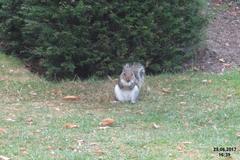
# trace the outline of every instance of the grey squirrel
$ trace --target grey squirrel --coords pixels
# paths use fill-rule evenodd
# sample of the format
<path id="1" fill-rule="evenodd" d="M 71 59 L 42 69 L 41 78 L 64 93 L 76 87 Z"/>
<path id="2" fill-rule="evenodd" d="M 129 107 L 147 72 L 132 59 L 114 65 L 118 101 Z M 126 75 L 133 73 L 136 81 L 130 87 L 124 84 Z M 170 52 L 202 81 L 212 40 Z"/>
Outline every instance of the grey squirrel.
<path id="1" fill-rule="evenodd" d="M 144 82 L 145 73 L 145 69 L 144 66 L 139 63 L 134 63 L 132 64 L 125 64 L 123 67 L 122 72 L 119 77 L 118 82 L 115 86 L 114 90 L 116 99 L 121 102 L 124 102 L 129 101 L 132 103 L 136 103 L 136 100 L 137 102 L 139 96 L 140 90 Z"/>

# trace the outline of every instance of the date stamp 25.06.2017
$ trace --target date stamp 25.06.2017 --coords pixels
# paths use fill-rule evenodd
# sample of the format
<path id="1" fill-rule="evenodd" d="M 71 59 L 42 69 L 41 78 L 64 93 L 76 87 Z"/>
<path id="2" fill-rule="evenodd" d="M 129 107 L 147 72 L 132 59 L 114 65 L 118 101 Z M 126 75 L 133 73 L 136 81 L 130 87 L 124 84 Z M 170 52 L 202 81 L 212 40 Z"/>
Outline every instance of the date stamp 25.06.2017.
<path id="1" fill-rule="evenodd" d="M 235 147 L 213 147 L 213 151 L 219 153 L 217 154 L 221 157 L 230 157 L 232 152 L 236 152 L 237 150 L 237 148 Z"/>

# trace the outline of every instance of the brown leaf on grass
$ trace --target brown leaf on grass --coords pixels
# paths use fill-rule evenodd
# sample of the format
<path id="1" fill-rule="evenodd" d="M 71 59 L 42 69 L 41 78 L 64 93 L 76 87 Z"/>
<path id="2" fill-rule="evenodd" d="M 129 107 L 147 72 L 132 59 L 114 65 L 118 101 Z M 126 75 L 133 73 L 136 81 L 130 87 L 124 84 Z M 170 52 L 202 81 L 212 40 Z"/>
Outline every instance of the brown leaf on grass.
<path id="1" fill-rule="evenodd" d="M 228 99 L 232 98 L 232 95 L 230 94 L 225 97 Z"/>
<path id="2" fill-rule="evenodd" d="M 78 146 L 81 146 L 86 143 L 86 141 L 81 139 L 79 139 L 78 141 L 77 139 Z"/>
<path id="3" fill-rule="evenodd" d="M 104 154 L 104 152 L 100 149 L 102 148 L 97 147 L 94 149 L 94 153 L 98 156 L 100 156 Z"/>
<path id="4" fill-rule="evenodd" d="M 231 45 L 229 43 L 225 43 L 225 46 L 229 47 Z"/>
<path id="5" fill-rule="evenodd" d="M 136 111 L 135 113 L 140 115 L 144 115 L 144 112 L 141 110 Z"/>
<path id="6" fill-rule="evenodd" d="M 179 104 L 182 105 L 186 105 L 188 103 L 184 102 L 180 102 Z"/>
<path id="7" fill-rule="evenodd" d="M 181 143 L 185 144 L 192 144 L 192 142 L 188 141 L 185 141 Z"/>
<path id="8" fill-rule="evenodd" d="M 240 137 L 240 132 L 239 130 L 236 134 L 237 137 Z"/>
<path id="9" fill-rule="evenodd" d="M 153 128 L 158 129 L 160 128 L 160 125 L 158 125 L 155 123 L 153 123 Z"/>
<path id="10" fill-rule="evenodd" d="M 119 101 L 115 100 L 109 102 L 112 104 L 114 104 L 121 103 Z"/>
<path id="11" fill-rule="evenodd" d="M 193 71 L 200 71 L 200 69 L 199 68 L 195 66 L 194 68 L 193 66 Z"/>
<path id="12" fill-rule="evenodd" d="M 151 90 L 151 89 L 148 85 L 147 87 L 147 91 L 150 92 Z"/>
<path id="13" fill-rule="evenodd" d="M 60 111 L 60 108 L 57 107 L 53 108 L 57 111 Z"/>
<path id="14" fill-rule="evenodd" d="M 33 91 L 32 90 L 29 94 L 33 96 L 37 96 L 37 93 Z"/>
<path id="15" fill-rule="evenodd" d="M 102 126 L 110 126 L 114 123 L 114 119 L 108 118 L 106 118 L 104 119 L 100 122 L 101 127 Z"/>
<path id="16" fill-rule="evenodd" d="M 202 83 L 206 84 L 210 84 L 214 81 L 210 80 L 205 80 L 207 79 L 203 80 L 202 79 Z"/>
<path id="17" fill-rule="evenodd" d="M 30 117 L 26 119 L 26 122 L 30 125 L 32 125 L 33 121 L 32 117 Z"/>
<path id="18" fill-rule="evenodd" d="M 22 155 L 24 155 L 28 154 L 28 153 L 26 148 L 20 148 L 20 151 Z"/>
<path id="19" fill-rule="evenodd" d="M 62 95 L 62 91 L 59 89 L 54 89 L 50 91 L 52 95 Z"/>
<path id="20" fill-rule="evenodd" d="M 171 93 L 171 92 L 170 88 L 162 88 L 162 92 L 165 93 Z"/>
<path id="21" fill-rule="evenodd" d="M 220 58 L 219 61 L 223 63 L 225 63 L 225 60 L 222 58 Z"/>
<path id="22" fill-rule="evenodd" d="M 187 128 L 189 127 L 189 123 L 186 121 L 184 121 L 184 127 Z"/>
<path id="23" fill-rule="evenodd" d="M 231 68 L 232 65 L 228 63 L 225 63 L 222 65 L 226 68 Z"/>
<path id="24" fill-rule="evenodd" d="M 193 143 L 189 141 L 183 141 L 185 142 L 180 142 L 177 146 L 177 150 L 180 152 L 184 152 L 186 149 L 186 145 Z"/>
<path id="25" fill-rule="evenodd" d="M 81 99 L 80 98 L 80 96 L 69 96 L 71 95 L 63 97 L 64 100 L 69 101 L 73 101 Z"/>
<path id="26" fill-rule="evenodd" d="M 0 160 L 9 160 L 11 159 L 5 156 L 0 155 Z"/>
<path id="27" fill-rule="evenodd" d="M 1 77 L 0 76 L 0 81 L 6 81 L 8 79 Z"/>
<path id="28" fill-rule="evenodd" d="M 4 120 L 11 122 L 15 122 L 16 120 L 11 118 L 7 118 Z"/>
<path id="29" fill-rule="evenodd" d="M 56 147 L 52 146 L 47 146 L 47 148 L 49 151 L 56 150 Z"/>
<path id="30" fill-rule="evenodd" d="M 64 125 L 64 128 L 69 129 L 76 128 L 80 127 L 78 125 L 70 123 L 68 123 Z"/>
<path id="31" fill-rule="evenodd" d="M 109 126 L 100 126 L 99 128 L 100 130 L 104 130 L 110 128 Z"/>
<path id="32" fill-rule="evenodd" d="M 32 122 L 33 121 L 32 117 L 29 117 L 29 119 L 28 117 L 26 121 L 28 122 Z"/>
<path id="33" fill-rule="evenodd" d="M 186 154 L 190 159 L 199 159 L 200 157 L 199 156 L 200 154 L 198 150 L 190 150 L 192 151 L 187 151 Z"/>
<path id="34" fill-rule="evenodd" d="M 0 134 L 6 133 L 6 129 L 2 128 L 0 128 Z M 1 160 L 1 159 L 0 158 L 0 160 Z"/>
<path id="35" fill-rule="evenodd" d="M 180 152 L 184 152 L 186 147 L 185 144 L 181 143 L 177 145 L 177 150 Z"/>

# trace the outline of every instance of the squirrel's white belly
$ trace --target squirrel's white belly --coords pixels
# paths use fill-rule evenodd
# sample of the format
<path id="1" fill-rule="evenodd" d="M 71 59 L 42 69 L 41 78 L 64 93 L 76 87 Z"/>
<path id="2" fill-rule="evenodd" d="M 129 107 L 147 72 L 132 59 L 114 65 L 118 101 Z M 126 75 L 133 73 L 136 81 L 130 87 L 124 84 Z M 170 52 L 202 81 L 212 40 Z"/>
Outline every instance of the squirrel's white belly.
<path id="1" fill-rule="evenodd" d="M 121 90 L 120 95 L 121 93 L 121 95 L 125 101 L 130 101 L 131 99 L 132 91 L 130 90 Z"/>
<path id="2" fill-rule="evenodd" d="M 118 100 L 122 102 L 127 101 L 132 101 L 130 102 L 135 103 L 138 97 L 139 93 L 139 89 L 136 85 L 132 90 L 129 90 L 121 89 L 117 84 L 114 89 L 115 94 L 117 99 Z"/>

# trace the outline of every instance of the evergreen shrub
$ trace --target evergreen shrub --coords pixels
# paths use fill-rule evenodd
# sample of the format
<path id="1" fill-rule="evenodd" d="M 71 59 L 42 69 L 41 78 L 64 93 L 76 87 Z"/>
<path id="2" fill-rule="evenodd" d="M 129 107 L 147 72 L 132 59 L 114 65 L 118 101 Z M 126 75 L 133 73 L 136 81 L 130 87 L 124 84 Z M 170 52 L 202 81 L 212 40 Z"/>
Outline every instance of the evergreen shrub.
<path id="1" fill-rule="evenodd" d="M 103 76 L 104 75 L 118 74 L 121 69 L 122 64 L 135 61 L 143 63 L 147 68 L 148 73 L 159 73 L 163 71 L 171 71 L 181 69 L 181 65 L 186 59 L 191 57 L 194 50 L 201 39 L 202 31 L 206 19 L 202 12 L 205 0 L 133 0 L 129 1 L 107 0 L 10 0 L 0 0 L 0 38 L 7 53 L 13 54 L 33 62 L 38 62 L 37 64 L 45 69 L 45 75 L 50 78 L 63 78 L 76 76 L 85 77 L 93 75 Z"/>

